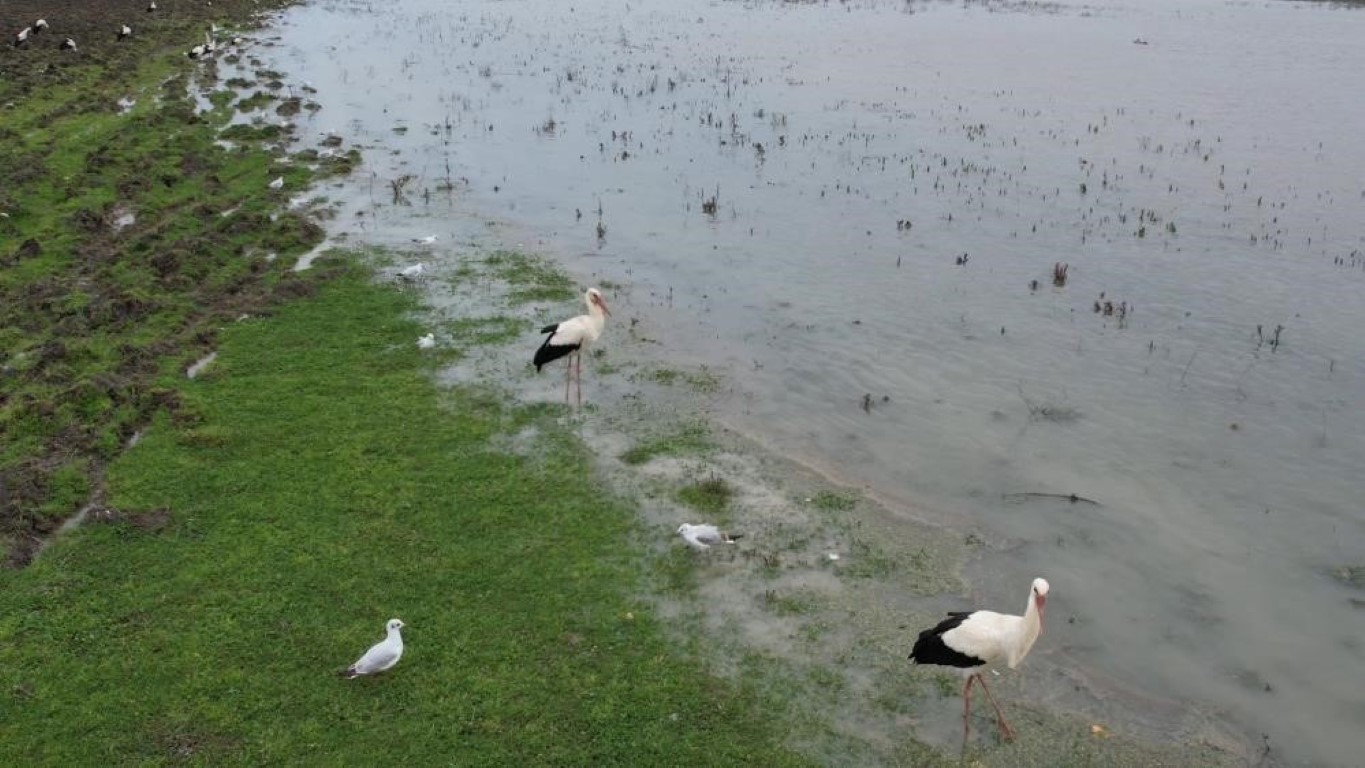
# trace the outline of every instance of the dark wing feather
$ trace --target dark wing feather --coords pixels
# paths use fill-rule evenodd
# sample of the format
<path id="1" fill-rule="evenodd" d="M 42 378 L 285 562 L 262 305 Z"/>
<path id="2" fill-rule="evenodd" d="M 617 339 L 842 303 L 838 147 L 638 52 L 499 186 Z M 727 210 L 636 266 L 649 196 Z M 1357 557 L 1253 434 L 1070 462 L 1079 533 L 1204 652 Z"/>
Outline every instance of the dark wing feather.
<path id="1" fill-rule="evenodd" d="M 961 625 L 974 612 L 950 612 L 947 618 L 932 628 L 924 630 L 920 633 L 909 658 L 918 664 L 929 664 L 960 668 L 970 668 L 984 666 L 984 660 L 965 654 L 950 647 L 943 641 L 943 635 Z"/>
<path id="2" fill-rule="evenodd" d="M 548 326 L 542 333 L 550 333 L 534 355 L 533 362 L 538 373 L 543 366 L 560 358 L 566 356 L 580 348 L 581 344 L 565 345 L 550 345 L 556 326 Z"/>

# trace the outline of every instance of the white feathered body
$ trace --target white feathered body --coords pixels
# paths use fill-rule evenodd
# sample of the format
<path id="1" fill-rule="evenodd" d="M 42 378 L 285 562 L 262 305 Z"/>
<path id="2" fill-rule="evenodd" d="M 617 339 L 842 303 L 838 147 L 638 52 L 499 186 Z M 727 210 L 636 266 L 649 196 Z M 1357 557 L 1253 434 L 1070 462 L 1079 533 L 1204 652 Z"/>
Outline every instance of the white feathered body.
<path id="1" fill-rule="evenodd" d="M 1013 669 L 1017 668 L 1029 652 L 1039 636 L 1041 627 L 1038 621 L 1028 622 L 1024 616 L 1002 614 L 987 610 L 980 610 L 973 613 L 959 625 L 942 635 L 943 642 L 954 650 L 986 662 L 983 666 L 971 670 L 977 673 L 987 668 L 1003 665 Z"/>
<path id="2" fill-rule="evenodd" d="M 404 647 L 401 632 L 401 624 L 395 627 L 391 624 L 387 629 L 386 638 L 369 648 L 362 656 L 343 673 L 347 677 L 354 677 L 373 674 L 386 671 L 396 665 L 402 656 Z"/>
<path id="3" fill-rule="evenodd" d="M 576 352 L 580 354 L 600 338 L 605 327 L 606 311 L 599 292 L 595 289 L 590 289 L 584 297 L 589 312 L 542 328 L 541 333 L 549 335 L 534 354 L 533 363 L 538 371 L 546 364 Z"/>
<path id="4" fill-rule="evenodd" d="M 717 526 L 709 524 L 682 524 L 677 531 L 691 547 L 701 550 L 709 549 L 713 545 L 729 543 L 734 543 L 735 536 L 720 530 Z"/>

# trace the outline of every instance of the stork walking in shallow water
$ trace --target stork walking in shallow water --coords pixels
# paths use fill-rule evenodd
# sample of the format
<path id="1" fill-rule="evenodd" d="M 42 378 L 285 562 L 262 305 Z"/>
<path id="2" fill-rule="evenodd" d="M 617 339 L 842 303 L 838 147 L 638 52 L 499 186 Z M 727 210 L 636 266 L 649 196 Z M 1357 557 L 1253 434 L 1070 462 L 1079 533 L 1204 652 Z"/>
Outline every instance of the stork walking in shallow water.
<path id="1" fill-rule="evenodd" d="M 1045 579 L 1037 578 L 1032 582 L 1028 604 L 1023 616 L 1000 614 L 992 611 L 950 612 L 949 617 L 935 626 L 920 633 L 909 658 L 919 664 L 931 664 L 950 668 L 965 676 L 963 726 L 963 748 L 965 752 L 970 723 L 971 689 L 975 681 L 979 682 L 995 710 L 1002 735 L 1007 740 L 1013 739 L 1015 734 L 1004 718 L 981 673 L 1003 664 L 1013 669 L 1020 665 L 1041 633 L 1042 622 L 1049 585 Z"/>
<path id="2" fill-rule="evenodd" d="M 589 313 L 541 328 L 541 334 L 549 334 L 534 355 L 533 361 L 538 373 L 543 366 L 559 358 L 571 355 L 566 372 L 565 405 L 569 402 L 570 380 L 578 380 L 577 402 L 580 407 L 582 402 L 581 383 L 581 361 L 582 351 L 596 341 L 603 331 L 606 317 L 610 314 L 601 292 L 596 288 L 589 288 L 583 297 Z"/>

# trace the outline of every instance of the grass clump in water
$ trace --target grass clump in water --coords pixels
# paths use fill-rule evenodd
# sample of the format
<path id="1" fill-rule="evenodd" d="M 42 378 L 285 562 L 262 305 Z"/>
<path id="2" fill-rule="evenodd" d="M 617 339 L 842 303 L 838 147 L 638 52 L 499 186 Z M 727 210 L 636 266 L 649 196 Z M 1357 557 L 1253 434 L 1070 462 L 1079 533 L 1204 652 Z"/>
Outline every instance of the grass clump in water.
<path id="1" fill-rule="evenodd" d="M 642 465 L 659 456 L 671 456 L 694 455 L 704 453 L 714 448 L 708 427 L 703 422 L 693 422 L 682 425 L 673 431 L 640 443 L 619 456 L 623 462 L 629 465 Z"/>
<path id="2" fill-rule="evenodd" d="M 677 497 L 680 502 L 700 512 L 714 517 L 723 514 L 728 508 L 735 491 L 723 478 L 713 476 L 687 485 L 678 490 Z"/>
<path id="3" fill-rule="evenodd" d="M 546 259 L 517 251 L 499 250 L 489 255 L 482 263 L 490 275 L 509 284 L 508 302 L 513 305 L 537 302 L 550 302 L 569 301 L 577 298 L 579 293 L 574 284 L 562 271 Z"/>

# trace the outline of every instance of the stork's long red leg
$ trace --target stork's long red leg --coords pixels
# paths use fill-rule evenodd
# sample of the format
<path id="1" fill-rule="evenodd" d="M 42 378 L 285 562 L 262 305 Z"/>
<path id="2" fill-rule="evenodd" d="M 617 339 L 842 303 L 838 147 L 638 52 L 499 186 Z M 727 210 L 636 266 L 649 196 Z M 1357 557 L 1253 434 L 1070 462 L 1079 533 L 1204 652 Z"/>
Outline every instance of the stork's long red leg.
<path id="1" fill-rule="evenodd" d="M 968 738 L 970 718 L 970 691 L 976 676 L 972 675 L 967 678 L 963 693 L 964 703 L 963 726 L 964 728 L 962 750 L 965 755 Z"/>
<path id="2" fill-rule="evenodd" d="M 570 399 L 570 385 L 573 367 L 573 360 L 570 356 L 566 369 L 566 379 L 565 402 L 568 406 Z"/>
<path id="3" fill-rule="evenodd" d="M 577 360 L 575 369 L 576 371 L 575 375 L 577 387 L 577 406 L 581 409 L 582 400 L 581 383 L 581 361 L 582 359 L 581 350 L 575 355 Z"/>
<path id="4" fill-rule="evenodd" d="M 1000 709 L 988 687 L 984 678 L 981 678 L 981 684 L 987 695 L 990 702 L 994 708 L 997 715 L 998 723 L 1005 740 L 1009 741 L 1015 739 L 1015 733 L 1005 720 Z"/>

